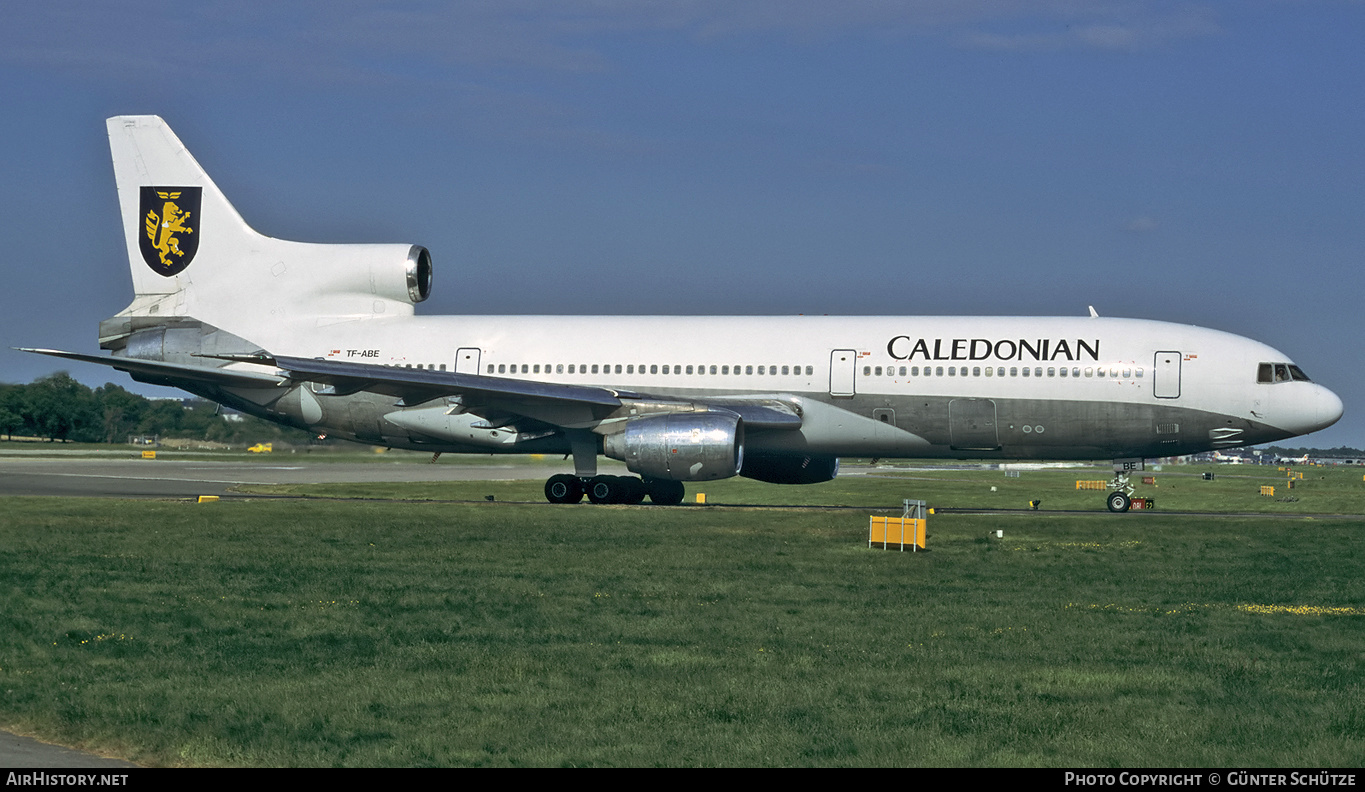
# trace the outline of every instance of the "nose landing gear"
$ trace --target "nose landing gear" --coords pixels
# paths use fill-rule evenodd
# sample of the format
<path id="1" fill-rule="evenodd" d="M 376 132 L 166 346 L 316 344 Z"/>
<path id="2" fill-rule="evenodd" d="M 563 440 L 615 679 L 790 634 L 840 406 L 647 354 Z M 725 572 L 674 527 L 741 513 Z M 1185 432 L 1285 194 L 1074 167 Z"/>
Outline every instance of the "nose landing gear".
<path id="1" fill-rule="evenodd" d="M 1141 471 L 1145 468 L 1144 459 L 1115 459 L 1113 465 L 1114 477 L 1107 485 L 1113 491 L 1107 496 L 1106 504 L 1109 511 L 1115 513 L 1127 512 L 1132 504 L 1132 496 L 1134 489 L 1129 480 L 1129 473 L 1134 470 Z"/>

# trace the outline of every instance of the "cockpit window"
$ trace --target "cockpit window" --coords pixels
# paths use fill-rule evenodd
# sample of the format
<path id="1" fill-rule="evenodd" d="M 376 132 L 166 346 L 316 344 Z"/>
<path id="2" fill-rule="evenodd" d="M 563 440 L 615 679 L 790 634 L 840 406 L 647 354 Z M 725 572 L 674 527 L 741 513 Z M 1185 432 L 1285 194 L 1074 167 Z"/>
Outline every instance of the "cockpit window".
<path id="1" fill-rule="evenodd" d="M 1278 383 L 1294 381 L 1311 382 L 1305 373 L 1296 365 L 1283 363 L 1259 363 L 1257 373 L 1257 383 Z"/>

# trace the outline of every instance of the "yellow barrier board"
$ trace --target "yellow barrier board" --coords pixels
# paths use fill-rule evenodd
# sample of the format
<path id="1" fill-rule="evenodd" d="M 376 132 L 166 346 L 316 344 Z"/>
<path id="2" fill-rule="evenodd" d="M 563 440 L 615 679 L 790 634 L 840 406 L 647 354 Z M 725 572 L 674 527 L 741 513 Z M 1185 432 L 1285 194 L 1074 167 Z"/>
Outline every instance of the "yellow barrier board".
<path id="1" fill-rule="evenodd" d="M 870 516 L 869 546 L 880 543 L 886 550 L 898 545 L 902 550 L 907 545 L 920 549 L 926 549 L 925 538 L 927 519 Z"/>
<path id="2" fill-rule="evenodd" d="M 1263 496 L 1269 496 L 1273 497 L 1275 489 L 1273 486 L 1266 486 L 1264 485 L 1260 487 L 1260 494 Z"/>

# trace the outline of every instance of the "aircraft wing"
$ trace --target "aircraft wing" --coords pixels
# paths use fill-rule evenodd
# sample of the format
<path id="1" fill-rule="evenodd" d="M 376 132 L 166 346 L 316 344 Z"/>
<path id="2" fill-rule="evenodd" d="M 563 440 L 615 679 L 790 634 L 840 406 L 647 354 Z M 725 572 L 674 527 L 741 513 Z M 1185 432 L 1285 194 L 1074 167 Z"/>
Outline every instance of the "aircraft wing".
<path id="1" fill-rule="evenodd" d="M 284 375 L 114 356 L 100 356 L 46 349 L 18 348 L 23 351 L 108 366 L 129 373 L 140 381 L 161 384 L 196 382 L 235 388 L 275 388 L 294 382 L 316 382 L 332 386 L 336 393 L 343 395 L 364 391 L 394 396 L 400 406 L 413 406 L 444 397 L 462 410 L 481 416 L 492 425 L 509 425 L 521 417 L 560 427 L 584 426 L 611 417 L 627 406 L 653 413 L 675 411 L 720 411 L 736 413 L 751 429 L 799 429 L 803 421 L 795 406 L 776 397 L 725 397 L 712 400 L 686 400 L 675 397 L 660 397 L 623 390 L 441 371 L 282 356 L 256 355 L 204 355 L 200 357 L 277 367 Z"/>
<path id="2" fill-rule="evenodd" d="M 50 349 L 28 348 L 15 348 L 16 350 L 109 366 L 133 375 L 138 381 L 161 384 L 167 380 L 201 382 L 227 387 L 251 388 L 278 387 L 289 382 L 286 378 L 266 373 L 191 365 L 116 356 L 91 355 Z"/>
<path id="3" fill-rule="evenodd" d="M 803 421 L 794 406 L 772 397 L 755 398 L 729 397 L 712 400 L 681 400 L 677 397 L 657 397 L 632 391 L 442 371 L 282 356 L 268 357 L 222 356 L 227 359 L 273 364 L 284 371 L 291 379 L 329 384 L 340 394 L 368 391 L 398 397 L 400 406 L 412 406 L 440 398 L 453 398 L 465 410 L 493 420 L 504 420 L 509 416 L 523 416 L 558 426 L 579 425 L 605 419 L 627 405 L 660 412 L 704 409 L 737 413 L 751 429 L 799 429 Z"/>

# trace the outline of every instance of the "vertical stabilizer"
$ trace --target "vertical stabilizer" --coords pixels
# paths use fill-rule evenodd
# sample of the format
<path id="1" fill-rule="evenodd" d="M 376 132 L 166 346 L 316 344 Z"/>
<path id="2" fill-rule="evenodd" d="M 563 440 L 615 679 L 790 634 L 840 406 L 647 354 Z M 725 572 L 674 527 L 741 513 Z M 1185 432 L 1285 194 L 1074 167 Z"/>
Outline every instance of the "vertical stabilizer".
<path id="1" fill-rule="evenodd" d="M 139 325 L 159 324 L 170 319 L 191 319 L 280 350 L 303 329 L 348 321 L 413 316 L 413 305 L 426 298 L 430 288 L 431 264 L 427 249 L 409 244 L 314 244 L 270 238 L 251 229 L 164 121 L 156 116 L 119 116 L 108 119 L 107 125 L 135 298 L 130 306 L 101 328 L 102 343 L 113 343 Z"/>
<path id="2" fill-rule="evenodd" d="M 205 268 L 201 260 L 245 255 L 255 246 L 260 237 L 244 221 L 164 121 L 159 116 L 119 116 L 108 119 L 107 127 L 133 284 L 137 298 L 127 313 L 183 314 L 184 298 L 194 282 L 196 270 Z"/>

